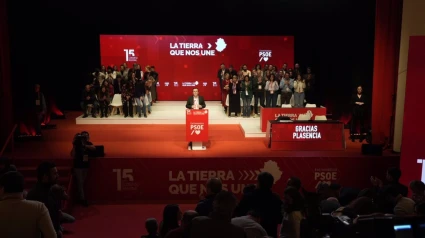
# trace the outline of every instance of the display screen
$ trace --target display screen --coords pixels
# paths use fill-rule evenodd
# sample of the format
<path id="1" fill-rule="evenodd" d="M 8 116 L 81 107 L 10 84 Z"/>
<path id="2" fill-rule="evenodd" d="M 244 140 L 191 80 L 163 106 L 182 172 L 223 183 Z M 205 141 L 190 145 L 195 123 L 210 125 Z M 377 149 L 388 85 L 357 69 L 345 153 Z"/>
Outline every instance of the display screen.
<path id="1" fill-rule="evenodd" d="M 396 225 L 394 226 L 395 236 L 397 238 L 414 238 L 412 227 L 411 225 Z"/>
<path id="2" fill-rule="evenodd" d="M 119 66 L 125 63 L 131 68 L 135 62 L 140 65 L 143 71 L 146 65 L 155 66 L 156 72 L 160 75 L 157 85 L 158 101 L 176 101 L 187 100 L 188 96 L 192 95 L 192 89 L 197 86 L 200 94 L 207 100 L 221 100 L 220 82 L 217 76 L 220 66 L 223 62 L 228 69 L 231 64 L 237 72 L 242 65 L 246 64 L 249 71 L 259 63 L 262 67 L 272 64 L 280 69 L 286 62 L 291 69 L 294 65 L 294 36 L 192 36 L 150 35 L 100 35 L 100 42 L 101 64 L 105 66 Z"/>

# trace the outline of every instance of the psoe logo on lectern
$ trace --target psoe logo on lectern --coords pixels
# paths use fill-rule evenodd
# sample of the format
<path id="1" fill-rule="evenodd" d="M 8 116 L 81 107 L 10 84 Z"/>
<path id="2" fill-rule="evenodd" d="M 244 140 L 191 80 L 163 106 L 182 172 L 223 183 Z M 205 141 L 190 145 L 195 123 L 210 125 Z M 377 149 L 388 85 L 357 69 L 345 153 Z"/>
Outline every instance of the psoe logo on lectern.
<path id="1" fill-rule="evenodd" d="M 204 129 L 204 124 L 192 124 L 190 125 L 191 135 L 200 135 L 201 133 Z"/>

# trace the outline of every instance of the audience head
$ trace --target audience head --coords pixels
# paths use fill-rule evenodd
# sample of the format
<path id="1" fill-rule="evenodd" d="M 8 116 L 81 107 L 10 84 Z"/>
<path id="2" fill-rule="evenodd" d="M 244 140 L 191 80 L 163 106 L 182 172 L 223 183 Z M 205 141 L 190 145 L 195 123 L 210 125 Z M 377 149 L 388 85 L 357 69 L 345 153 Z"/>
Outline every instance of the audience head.
<path id="1" fill-rule="evenodd" d="M 425 185 L 422 181 L 418 180 L 415 180 L 410 182 L 409 186 L 413 193 L 418 194 L 424 195 L 425 189 Z"/>
<path id="2" fill-rule="evenodd" d="M 233 75 L 232 80 L 234 81 L 232 82 L 237 82 L 238 80 L 237 75 Z"/>
<path id="3" fill-rule="evenodd" d="M 179 206 L 175 204 L 169 204 L 168 206 L 167 204 L 163 211 L 163 215 L 162 226 L 160 232 L 161 237 L 165 237 L 166 234 L 171 230 L 175 229 L 179 227 L 179 221 L 180 221 L 182 217 L 182 213 Z"/>
<path id="4" fill-rule="evenodd" d="M 150 71 L 154 72 L 155 70 L 155 66 L 150 66 Z"/>
<path id="5" fill-rule="evenodd" d="M 267 172 L 263 172 L 259 174 L 257 178 L 258 186 L 259 189 L 271 189 L 274 183 L 274 176 Z"/>
<path id="6" fill-rule="evenodd" d="M 188 210 L 183 213 L 182 221 L 182 225 L 186 225 L 185 226 L 190 224 L 193 219 L 198 216 L 200 215 L 195 211 L 191 210 Z"/>
<path id="7" fill-rule="evenodd" d="M 249 76 L 247 74 L 245 77 L 244 75 L 244 80 L 247 82 L 251 81 L 250 80 Z"/>
<path id="8" fill-rule="evenodd" d="M 36 93 L 40 92 L 40 86 L 41 85 L 37 84 L 35 86 L 35 91 Z"/>
<path id="9" fill-rule="evenodd" d="M 270 74 L 270 78 L 269 76 L 270 81 L 273 81 L 271 82 L 275 81 L 275 75 L 274 74 Z"/>
<path id="10" fill-rule="evenodd" d="M 297 189 L 298 190 L 300 190 L 302 185 L 301 180 L 298 178 L 293 176 L 289 178 L 287 182 L 287 187 L 293 187 Z"/>
<path id="11" fill-rule="evenodd" d="M 68 196 L 66 192 L 64 187 L 57 184 L 56 184 L 51 187 L 50 192 L 54 199 L 58 201 L 67 200 L 68 198 Z"/>
<path id="12" fill-rule="evenodd" d="M 0 198 L 5 196 L 9 194 L 14 194 L 23 193 L 24 187 L 24 179 L 22 175 L 18 172 L 14 171 L 11 171 L 6 173 L 0 177 Z"/>
<path id="13" fill-rule="evenodd" d="M 91 89 L 91 87 L 88 83 L 85 87 L 85 89 L 88 93 Z"/>
<path id="14" fill-rule="evenodd" d="M 210 178 L 207 182 L 206 186 L 207 190 L 207 194 L 212 195 L 210 194 L 215 194 L 219 193 L 222 189 L 222 183 L 220 179 L 218 178 Z"/>
<path id="15" fill-rule="evenodd" d="M 387 170 L 386 178 L 389 182 L 398 183 L 400 178 L 402 174 L 400 169 L 395 167 L 392 167 Z"/>
<path id="16" fill-rule="evenodd" d="M 254 184 L 250 184 L 246 186 L 245 186 L 243 190 L 243 194 L 246 195 L 251 193 L 256 189 L 256 185 Z"/>
<path id="17" fill-rule="evenodd" d="M 58 171 L 55 164 L 51 162 L 44 162 L 40 164 L 37 169 L 37 176 L 38 182 L 52 185 L 56 183 L 58 179 L 59 175 L 58 176 Z"/>
<path id="18" fill-rule="evenodd" d="M 223 71 L 225 68 L 225 64 L 223 62 L 220 66 L 220 67 Z"/>
<path id="19" fill-rule="evenodd" d="M 237 200 L 235 196 L 230 192 L 223 190 L 222 189 L 215 197 L 213 204 L 213 213 L 224 219 L 229 219 L 232 217 L 234 209 L 236 208 L 237 204 Z"/>
<path id="20" fill-rule="evenodd" d="M 149 218 L 145 221 L 145 225 L 146 231 L 147 231 L 149 235 L 156 235 L 158 231 L 158 223 L 156 219 L 154 218 Z"/>
<path id="21" fill-rule="evenodd" d="M 311 67 L 307 67 L 307 74 L 311 74 L 312 70 Z"/>

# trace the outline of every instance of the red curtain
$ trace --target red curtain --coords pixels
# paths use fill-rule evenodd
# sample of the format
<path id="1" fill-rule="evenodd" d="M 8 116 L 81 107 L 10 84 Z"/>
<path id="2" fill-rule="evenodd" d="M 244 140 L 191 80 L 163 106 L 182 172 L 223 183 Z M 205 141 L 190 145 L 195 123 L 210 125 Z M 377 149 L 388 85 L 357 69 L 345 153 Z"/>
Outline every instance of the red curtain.
<path id="1" fill-rule="evenodd" d="M 10 133 L 13 127 L 12 94 L 11 89 L 10 66 L 9 38 L 8 22 L 7 15 L 7 7 L 6 0 L 0 0 L 0 108 L 1 112 L 0 123 L 0 151 L 6 139 Z"/>
<path id="2" fill-rule="evenodd" d="M 395 92 L 398 75 L 398 67 L 400 44 L 402 16 L 402 12 L 403 0 L 376 0 L 375 38 L 374 59 L 373 91 L 372 100 L 372 140 L 374 144 L 380 144 L 384 143 L 386 139 L 390 139 L 391 129 L 391 119 L 395 110 L 393 104 L 393 96 Z"/>

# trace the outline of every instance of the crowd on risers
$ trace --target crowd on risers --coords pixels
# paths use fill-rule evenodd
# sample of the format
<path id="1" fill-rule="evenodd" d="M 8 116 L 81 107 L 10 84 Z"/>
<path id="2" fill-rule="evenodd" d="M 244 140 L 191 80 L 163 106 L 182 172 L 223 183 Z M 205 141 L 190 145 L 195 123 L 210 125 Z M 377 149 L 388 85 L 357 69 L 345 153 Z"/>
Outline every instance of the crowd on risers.
<path id="1" fill-rule="evenodd" d="M 145 227 L 148 234 L 141 237 L 182 238 L 188 237 L 197 238 L 207 238 L 211 237 L 232 238 L 244 237 L 249 238 L 275 237 L 296 238 L 305 237 L 305 233 L 316 233 L 316 236 L 306 237 L 325 237 L 326 233 L 320 234 L 323 224 L 317 224 L 317 217 L 326 213 L 332 213 L 333 217 L 348 216 L 353 220 L 353 227 L 361 219 L 366 217 L 387 217 L 392 216 L 401 217 L 413 215 L 425 215 L 424 183 L 420 181 L 414 181 L 410 182 L 411 198 L 407 198 L 408 188 L 400 183 L 401 171 L 397 168 L 388 169 L 385 183 L 377 177 L 370 177 L 371 187 L 363 190 L 341 186 L 337 184 L 319 183 L 315 192 L 305 191 L 299 178 L 293 177 L 289 178 L 282 198 L 271 190 L 275 180 L 270 173 L 262 172 L 258 176 L 256 185 L 249 185 L 244 189 L 242 197 L 239 202 L 235 195 L 222 189 L 222 181 L 217 178 L 210 178 L 206 184 L 207 192 L 193 210 L 182 212 L 177 204 L 168 204 L 164 209 L 162 219 L 158 225 L 157 219 L 151 218 L 145 221 Z M 1 170 L 0 183 L 0 228 L 2 237 L 15 238 L 28 238 L 39 237 L 41 232 L 45 238 L 61 237 L 63 230 L 61 224 L 75 220 L 72 216 L 61 211 L 61 200 L 68 198 L 63 188 L 57 184 L 58 172 L 54 164 L 45 162 L 37 168 L 38 182 L 28 193 L 24 193 L 24 178 L 16 167 L 8 165 Z"/>
<path id="2" fill-rule="evenodd" d="M 119 69 L 115 66 L 102 66 L 100 70 L 96 69 L 91 75 L 82 93 L 81 102 L 81 106 L 84 118 L 88 117 L 89 113 L 95 119 L 99 114 L 101 118 L 107 117 L 112 114 L 119 114 L 125 117 L 134 117 L 135 112 L 140 119 L 142 116 L 147 119 L 147 115 L 151 113 L 152 105 L 157 102 L 157 95 L 156 86 L 159 79 L 159 74 L 155 70 L 155 66 L 146 66 L 144 72 L 138 64 L 133 64 L 132 68 L 127 67 L 127 63 L 123 63 Z M 117 107 L 117 110 L 112 110 L 112 106 Z M 114 102 L 118 102 L 115 106 Z"/>
<path id="3" fill-rule="evenodd" d="M 316 104 L 316 79 L 310 67 L 307 67 L 305 72 L 302 71 L 300 66 L 297 62 L 292 70 L 286 63 L 279 70 L 277 66 L 265 64 L 263 68 L 259 63 L 250 71 L 246 65 L 242 65 L 237 72 L 231 64 L 228 68 L 222 63 L 217 73 L 217 77 L 220 83 L 222 91 L 222 103 L 229 116 L 233 113 L 237 116 L 250 117 L 256 117 L 259 113 L 259 105 L 263 107 L 275 107 L 283 105 L 287 105 L 297 108 L 303 107 L 307 104 Z"/>

